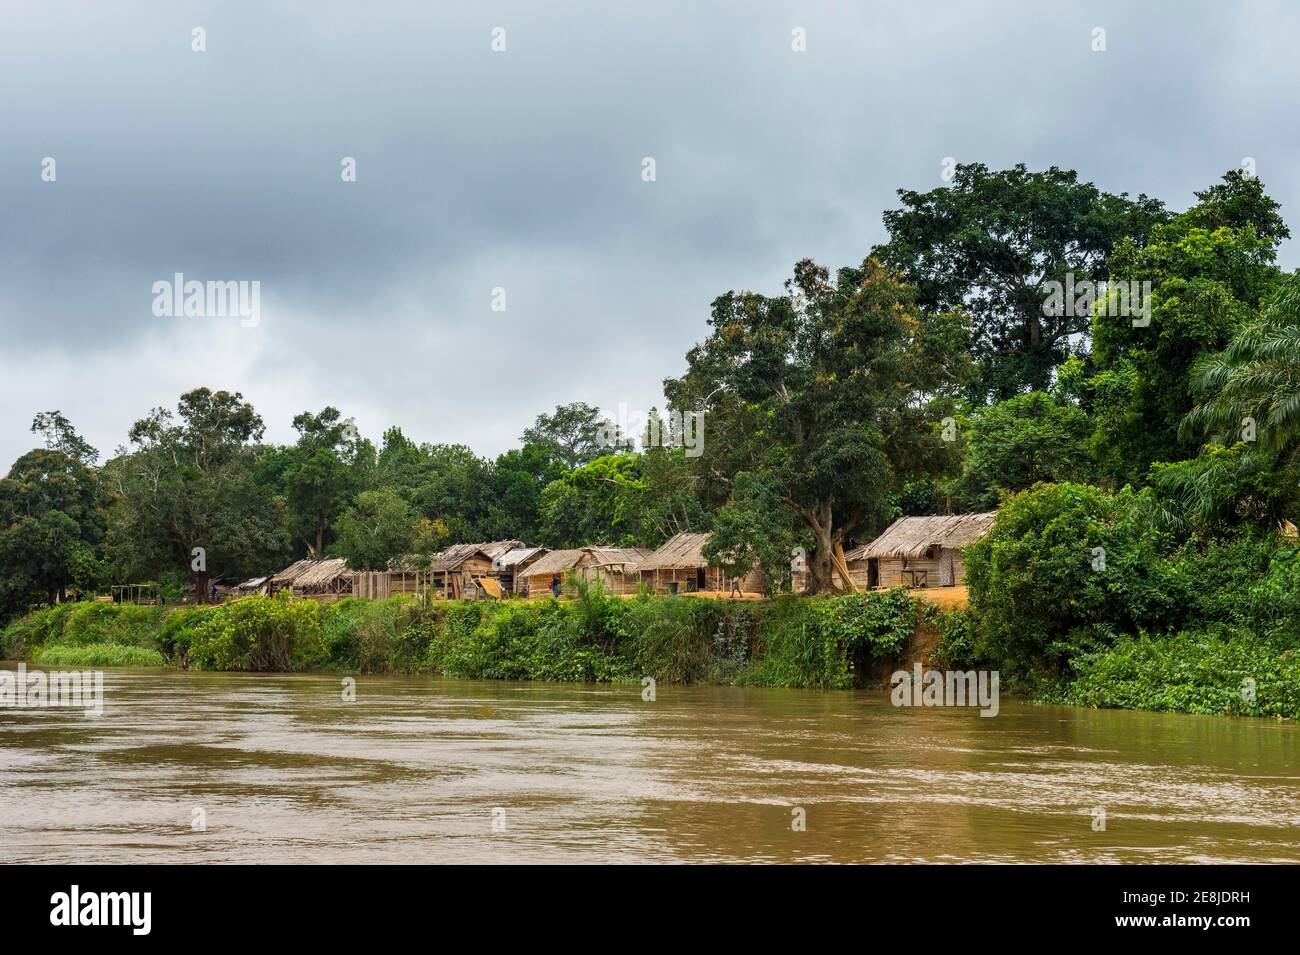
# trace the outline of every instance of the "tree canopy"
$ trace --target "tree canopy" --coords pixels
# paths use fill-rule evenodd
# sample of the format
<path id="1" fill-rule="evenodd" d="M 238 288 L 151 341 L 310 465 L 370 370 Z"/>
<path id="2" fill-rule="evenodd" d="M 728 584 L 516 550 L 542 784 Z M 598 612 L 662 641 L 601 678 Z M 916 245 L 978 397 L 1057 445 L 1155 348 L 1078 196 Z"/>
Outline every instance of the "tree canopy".
<path id="1" fill-rule="evenodd" d="M 890 239 L 872 251 L 882 261 L 899 269 L 904 279 L 916 288 L 919 307 L 941 310 L 964 309 L 974 322 L 974 356 L 984 370 L 970 392 L 977 400 L 1004 399 L 1022 391 L 1048 388 L 1053 371 L 1070 354 L 1074 339 L 1088 332 L 1089 315 L 1064 311 L 1058 315 L 1044 314 L 1048 282 L 1105 278 L 1112 248 L 1122 237 L 1143 244 L 1152 227 L 1167 218 L 1162 204 L 1141 194 L 1135 199 L 1103 192 L 1091 183 L 1080 182 L 1075 172 L 1054 167 L 1033 173 L 1022 164 L 996 172 L 981 163 L 957 164 L 951 185 L 924 192 L 898 190 L 902 206 L 883 215 Z"/>
<path id="2" fill-rule="evenodd" d="M 1278 244 L 1291 235 L 1277 203 L 1254 176 L 1231 170 L 1175 215 L 1147 197 L 1105 193 L 1068 170 L 966 164 L 948 186 L 926 192 L 900 191 L 901 207 L 884 213 L 889 239 L 856 264 L 835 270 L 801 259 L 782 289 L 725 291 L 713 299 L 702 339 L 685 353 L 685 372 L 663 382 L 667 419 L 693 415 L 703 442 L 688 449 L 672 439 L 610 446 L 610 425 L 594 405 L 579 401 L 537 415 L 516 446 L 486 458 L 465 445 L 415 439 L 393 424 L 372 441 L 334 405 L 294 415 L 291 443 L 267 443 L 263 419 L 239 393 L 198 387 L 141 417 L 106 463 L 60 410 L 36 413 L 31 429 L 43 445 L 19 457 L 0 482 L 0 613 L 126 582 L 190 583 L 201 600 L 212 577 L 262 576 L 298 558 L 337 554 L 360 569 L 381 569 L 396 557 L 418 562 L 444 544 L 513 538 L 553 548 L 601 544 L 655 548 L 680 531 L 711 531 L 708 555 L 734 573 L 757 565 L 775 590 L 787 585 L 793 549 L 807 553 L 808 583 L 815 592 L 833 588 L 832 552 L 871 539 L 897 515 L 989 509 L 1011 499 L 1002 553 L 1018 556 L 1039 517 L 1086 530 L 1129 511 L 1189 540 L 1271 531 L 1300 513 L 1300 280 L 1277 266 Z M 1106 282 L 1073 309 L 1050 283 Z M 1035 570 L 1073 580 L 1079 570 L 1062 557 Z M 1016 587 L 1006 566 L 988 572 Z"/>

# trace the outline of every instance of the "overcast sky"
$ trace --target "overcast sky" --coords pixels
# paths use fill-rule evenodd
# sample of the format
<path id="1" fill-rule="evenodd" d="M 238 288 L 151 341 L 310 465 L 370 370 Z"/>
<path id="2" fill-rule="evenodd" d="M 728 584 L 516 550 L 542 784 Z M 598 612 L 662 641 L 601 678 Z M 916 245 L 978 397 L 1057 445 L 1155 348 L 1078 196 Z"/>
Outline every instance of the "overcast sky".
<path id="1" fill-rule="evenodd" d="M 131 422 L 197 385 L 241 391 L 265 418 L 270 439 L 291 440 L 293 414 L 334 404 L 375 440 L 392 423 L 419 441 L 462 442 L 489 456 L 508 448 L 538 413 L 568 401 L 642 409 L 661 401 L 661 379 L 682 373 L 686 349 L 705 335 L 710 300 L 730 288 L 774 292 L 803 255 L 833 266 L 857 262 L 882 237 L 881 212 L 896 205 L 895 189 L 938 187 L 944 159 L 1071 168 L 1108 191 L 1153 194 L 1177 210 L 1247 156 L 1299 235 L 1300 5 L 1277 2 L 771 3 L 656 0 L 652 3 L 163 2 L 4 3 L 0 24 L 0 469 L 38 442 L 27 430 L 36 411 L 60 408 L 104 454 L 123 443 Z M 261 282 L 260 323 L 246 328 L 234 317 L 155 317 L 153 284 L 179 271 L 188 279 Z M 341 179 L 343 157 L 356 158 L 356 182 Z M 207 52 L 193 52 L 193 28 L 205 29 Z M 55 182 L 41 181 L 44 157 L 55 158 Z M 643 157 L 654 157 L 656 181 L 642 181 Z M 806 52 L 791 50 L 796 27 L 806 31 Z M 1095 27 L 1105 29 L 1105 52 L 1092 52 Z M 491 49 L 496 27 L 505 28 L 505 52 Z M 505 311 L 491 309 L 496 287 L 505 289 Z M 1296 266 L 1296 244 L 1287 244 L 1282 264 Z"/>

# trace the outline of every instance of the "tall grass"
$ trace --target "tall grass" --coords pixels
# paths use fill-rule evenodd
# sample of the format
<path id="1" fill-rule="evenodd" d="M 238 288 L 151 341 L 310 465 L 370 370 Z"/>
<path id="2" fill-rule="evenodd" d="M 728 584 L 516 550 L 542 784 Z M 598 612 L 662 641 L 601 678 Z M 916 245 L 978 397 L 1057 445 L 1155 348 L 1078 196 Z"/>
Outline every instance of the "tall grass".
<path id="1" fill-rule="evenodd" d="M 41 666 L 54 667 L 163 667 L 167 662 L 159 651 L 140 647 L 106 643 L 76 645 L 54 645 L 42 648 L 36 655 L 33 662 Z"/>

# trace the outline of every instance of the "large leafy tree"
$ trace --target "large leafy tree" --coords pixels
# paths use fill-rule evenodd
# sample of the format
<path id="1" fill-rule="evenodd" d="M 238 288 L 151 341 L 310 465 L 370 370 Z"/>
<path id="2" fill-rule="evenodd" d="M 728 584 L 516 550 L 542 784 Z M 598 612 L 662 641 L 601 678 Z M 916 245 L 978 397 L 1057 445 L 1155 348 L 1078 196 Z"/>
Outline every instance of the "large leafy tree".
<path id="1" fill-rule="evenodd" d="M 409 502 L 419 516 L 444 524 L 453 543 L 483 540 L 492 522 L 489 511 L 492 504 L 492 464 L 464 445 L 426 444 L 417 445 L 404 435 L 399 427 L 394 427 L 385 432 L 373 477 L 375 487 L 392 489 Z"/>
<path id="2" fill-rule="evenodd" d="M 784 296 L 729 292 L 713 302 L 710 337 L 688 353 L 688 371 L 682 378 L 664 382 L 670 406 L 706 415 L 702 462 L 711 479 L 734 492 L 739 474 L 760 474 L 789 513 L 792 525 L 804 528 L 813 541 L 808 584 L 814 592 L 831 588 L 831 550 L 856 531 L 878 528 L 885 520 L 889 493 L 925 455 L 918 448 L 939 446 L 939 427 L 956 391 L 967 383 L 963 317 L 954 313 L 928 314 L 915 307 L 912 290 L 871 257 L 858 266 L 840 269 L 836 275 L 806 259 L 797 264 Z"/>
<path id="3" fill-rule="evenodd" d="M 1087 333 L 1089 316 L 1062 309 L 1058 315 L 1045 314 L 1048 282 L 1105 278 L 1109 253 L 1117 241 L 1128 236 L 1141 244 L 1153 225 L 1167 218 L 1158 200 L 1105 193 L 1090 183 L 1080 182 L 1076 172 L 1052 167 L 1042 172 L 1031 172 L 1022 164 L 997 172 L 977 163 L 957 165 L 951 185 L 926 192 L 899 190 L 902 207 L 883 214 L 890 238 L 872 253 L 899 270 L 917 290 L 917 301 L 924 309 L 966 309 L 975 326 L 974 352 L 984 371 L 970 392 L 980 400 L 1006 398 L 1025 390 L 1047 388 L 1054 368 L 1068 356 L 1073 340 Z"/>
<path id="4" fill-rule="evenodd" d="M 48 447 L 21 455 L 0 484 L 0 606 L 6 613 L 21 609 L 29 599 L 39 597 L 51 602 L 63 597 L 71 586 L 88 587 L 97 582 L 106 521 L 100 477 L 88 466 L 97 453 L 77 435 L 69 422 L 56 411 L 39 414 L 31 430 L 45 434 Z"/>
<path id="5" fill-rule="evenodd" d="M 538 539 L 540 528 L 540 510 L 542 493 L 547 484 L 562 477 L 566 469 L 547 450 L 537 445 L 525 443 L 522 448 L 512 449 L 498 456 L 491 469 L 490 486 L 483 535 L 494 539 L 515 538 L 530 542 Z"/>
<path id="6" fill-rule="evenodd" d="M 1198 202 L 1183 216 L 1190 226 L 1212 232 L 1220 228 L 1242 229 L 1250 224 L 1257 236 L 1268 241 L 1274 249 L 1284 239 L 1290 238 L 1291 233 L 1280 213 L 1280 205 L 1265 193 L 1262 180 L 1235 168 L 1224 175 L 1221 182 L 1201 191 L 1194 192 Z"/>
<path id="7" fill-rule="evenodd" d="M 582 402 L 575 402 L 565 405 L 557 406 L 552 414 L 541 413 L 536 419 L 534 425 L 523 432 L 521 441 L 543 449 L 566 468 L 571 469 L 589 463 L 609 451 L 600 441 L 605 420 L 598 408 Z"/>
<path id="8" fill-rule="evenodd" d="M 1201 529 L 1220 530 L 1242 522 L 1270 526 L 1294 517 L 1300 500 L 1297 466 L 1300 462 L 1300 277 L 1291 276 L 1284 279 L 1262 312 L 1238 328 L 1224 351 L 1201 358 L 1192 371 L 1192 388 L 1199 401 L 1184 420 L 1182 435 L 1186 441 L 1208 440 L 1195 458 L 1154 467 L 1152 479 L 1174 504 L 1175 514 Z"/>
<path id="9" fill-rule="evenodd" d="M 638 513 L 639 529 L 636 544 L 645 547 L 657 547 L 679 532 L 688 531 L 705 531 L 710 530 L 715 509 L 728 499 L 727 487 L 711 480 L 700 458 L 687 456 L 685 448 L 655 445 L 644 449 L 639 456 L 639 471 L 644 493 Z"/>
<path id="10" fill-rule="evenodd" d="M 642 543 L 640 535 L 640 519 L 646 494 L 639 455 L 628 452 L 602 456 L 563 475 L 546 486 L 541 495 L 541 523 L 540 542 L 552 548 L 578 547 L 593 544 L 632 546 Z"/>
<path id="11" fill-rule="evenodd" d="M 758 568 L 765 578 L 767 591 L 772 594 L 790 581 L 793 549 L 796 536 L 792 530 L 788 511 L 781 499 L 781 489 L 769 475 L 746 473 L 736 475 L 731 499 L 715 515 L 712 533 L 703 553 L 734 578 L 743 578 L 751 569 Z"/>
<path id="12" fill-rule="evenodd" d="M 295 445 L 281 451 L 285 459 L 281 479 L 287 503 L 290 528 L 295 537 L 305 545 L 309 556 L 320 557 L 325 553 L 327 535 L 347 504 L 361 488 L 362 474 L 355 465 L 360 439 L 351 421 L 343 419 L 338 409 L 326 406 L 319 414 L 304 412 L 293 418 L 293 426 L 300 436 Z"/>
<path id="13" fill-rule="evenodd" d="M 711 502 L 701 491 L 701 484 L 710 483 L 700 472 L 696 459 L 687 458 L 683 448 L 655 445 L 638 452 L 626 451 L 607 455 L 558 476 L 545 487 L 539 500 L 539 542 L 551 547 L 571 547 L 597 543 L 655 548 L 680 531 L 710 529 L 712 519 Z"/>
<path id="14" fill-rule="evenodd" d="M 1086 413 L 1076 406 L 1061 402 L 1044 392 L 1029 392 L 979 410 L 973 415 L 969 426 L 967 452 L 958 486 L 962 504 L 976 510 L 988 510 L 997 506 L 1001 492 L 1025 490 L 1039 482 L 1083 481 L 1092 476 L 1093 462 L 1087 447 L 1093 427 Z"/>
<path id="15" fill-rule="evenodd" d="M 37 413 L 31 428 L 32 433 L 39 433 L 44 436 L 47 449 L 57 451 L 89 467 L 94 465 L 98 457 L 98 451 L 87 442 L 76 432 L 71 423 L 59 410 Z"/>
<path id="16" fill-rule="evenodd" d="M 1263 195 L 1258 180 L 1246 180 L 1230 172 L 1221 185 L 1197 194 L 1202 201 L 1169 223 L 1155 226 L 1145 247 L 1121 240 L 1111 258 L 1112 282 L 1150 284 L 1149 314 L 1136 321 L 1105 300 L 1097 304 L 1093 319 L 1093 365 L 1096 375 L 1089 383 L 1092 407 L 1098 423 L 1094 449 L 1104 472 L 1117 483 L 1143 483 L 1153 462 L 1174 462 L 1196 456 L 1196 437 L 1179 429 L 1192 407 L 1191 370 L 1198 360 L 1225 349 L 1235 330 L 1249 319 L 1281 278 L 1273 260 L 1279 232 L 1275 204 Z"/>
<path id="17" fill-rule="evenodd" d="M 342 514 L 337 523 L 338 538 L 330 550 L 336 555 L 346 558 L 349 568 L 363 570 L 385 570 L 392 559 L 426 556 L 440 543 L 446 532 L 445 527 L 419 517 L 402 497 L 390 488 L 360 492 L 354 504 Z"/>
<path id="18" fill-rule="evenodd" d="M 175 414 L 159 407 L 134 424 L 128 435 L 132 446 L 104 468 L 113 498 L 113 534 L 118 565 L 126 572 L 160 574 L 171 568 L 191 575 L 197 600 L 205 601 L 211 573 L 243 573 L 266 569 L 282 561 L 288 550 L 288 536 L 274 491 L 258 478 L 261 450 L 255 443 L 265 431 L 262 420 L 240 394 L 199 388 L 181 395 Z"/>

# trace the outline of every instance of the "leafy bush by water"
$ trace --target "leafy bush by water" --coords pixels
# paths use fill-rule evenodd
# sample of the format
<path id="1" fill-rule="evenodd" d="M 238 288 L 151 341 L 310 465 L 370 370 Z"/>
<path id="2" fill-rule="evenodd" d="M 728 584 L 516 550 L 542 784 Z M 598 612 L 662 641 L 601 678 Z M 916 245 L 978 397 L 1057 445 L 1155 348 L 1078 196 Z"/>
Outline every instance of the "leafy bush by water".
<path id="1" fill-rule="evenodd" d="M 1224 626 L 1158 638 L 1122 636 L 1107 650 L 1082 656 L 1075 661 L 1076 678 L 1061 697 L 1065 702 L 1095 707 L 1181 711 L 1201 714 L 1300 717 L 1300 657 L 1292 650 L 1278 651 L 1259 641 L 1249 632 Z"/>

